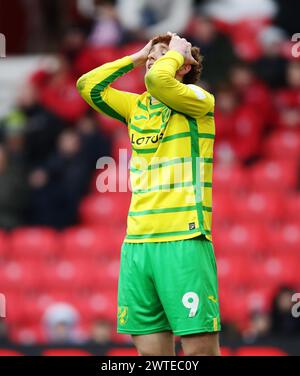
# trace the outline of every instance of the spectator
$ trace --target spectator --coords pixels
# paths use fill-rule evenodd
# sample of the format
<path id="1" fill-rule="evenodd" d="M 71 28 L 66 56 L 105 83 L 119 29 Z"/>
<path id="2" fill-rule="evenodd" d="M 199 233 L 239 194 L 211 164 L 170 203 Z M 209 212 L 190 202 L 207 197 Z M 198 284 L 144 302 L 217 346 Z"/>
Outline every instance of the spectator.
<path id="1" fill-rule="evenodd" d="M 76 89 L 76 75 L 73 71 L 68 54 L 62 54 L 57 57 L 56 62 L 57 64 L 52 67 L 54 67 L 53 71 L 37 71 L 31 78 L 31 83 L 34 85 L 38 95 L 40 104 L 49 111 L 66 122 L 72 122 L 78 120 L 86 111 L 87 107 L 80 98 L 80 97 Z"/>
<path id="2" fill-rule="evenodd" d="M 193 19 L 190 26 L 186 32 L 188 40 L 190 40 L 192 44 L 200 47 L 201 53 L 204 57 L 204 68 L 201 77 L 201 79 L 214 87 L 215 86 L 222 81 L 226 80 L 228 77 L 227 75 L 230 67 L 237 59 L 233 50 L 232 45 L 229 39 L 225 34 L 221 34 L 217 29 L 211 18 L 198 14 Z"/>
<path id="3" fill-rule="evenodd" d="M 145 39 L 150 39 L 157 35 L 165 33 L 168 31 L 179 33 L 183 32 L 187 26 L 192 12 L 193 0 L 142 0 L 138 1 L 134 0 L 117 0 L 117 6 L 118 14 L 121 24 L 125 30 L 127 30 L 131 36 L 134 36 L 134 39 L 140 38 Z"/>
<path id="4" fill-rule="evenodd" d="M 8 333 L 8 329 L 5 320 L 6 319 L 0 318 L 0 346 L 6 346 L 10 344 L 10 341 Z"/>
<path id="5" fill-rule="evenodd" d="M 26 181 L 24 172 L 21 166 L 11 163 L 9 156 L 3 144 L 0 148 L 0 223 L 0 227 L 6 229 L 12 229 L 23 224 L 26 201 Z"/>
<path id="6" fill-rule="evenodd" d="M 286 74 L 287 86 L 285 88 L 278 90 L 275 96 L 275 105 L 277 110 L 276 115 L 274 118 L 275 125 L 278 127 L 298 131 L 300 128 L 300 97 L 299 93 L 300 89 L 300 61 L 290 61 L 287 66 Z"/>
<path id="7" fill-rule="evenodd" d="M 299 33 L 299 20 L 300 8 L 300 4 L 298 0 L 288 0 L 284 1 L 280 0 L 274 0 L 279 9 L 276 17 L 274 21 L 280 27 L 284 29 L 288 33 L 290 37 L 295 33 Z"/>
<path id="8" fill-rule="evenodd" d="M 251 315 L 249 327 L 243 334 L 244 340 L 247 343 L 252 343 L 256 341 L 261 339 L 265 339 L 269 337 L 271 333 L 270 334 L 271 324 L 271 320 L 270 316 L 266 313 L 262 312 L 253 312 Z"/>
<path id="9" fill-rule="evenodd" d="M 94 114 L 92 113 L 88 113 L 83 117 L 81 118 L 77 124 L 77 129 L 81 137 L 82 145 L 82 154 L 86 156 L 88 165 L 93 173 L 95 169 L 96 163 L 99 158 L 103 156 L 111 155 L 111 140 L 100 132 L 98 122 Z"/>
<path id="10" fill-rule="evenodd" d="M 122 39 L 122 33 L 117 11 L 114 0 L 77 0 L 77 5 L 78 9 L 84 16 L 88 17 L 93 20 L 93 24 L 92 29 L 87 41 L 87 44 L 92 47 L 114 46 L 119 44 Z"/>
<path id="11" fill-rule="evenodd" d="M 273 0 L 254 0 L 250 1 L 230 0 L 211 0 L 213 1 L 208 1 L 204 7 L 205 12 L 212 17 L 216 19 L 221 20 L 225 22 L 232 23 L 251 18 L 257 20 L 258 18 L 265 19 L 269 19 L 273 18 L 276 14 L 278 9 L 276 5 Z"/>
<path id="12" fill-rule="evenodd" d="M 233 66 L 230 72 L 230 77 L 231 83 L 234 89 L 239 96 L 241 100 L 240 105 L 248 106 L 253 108 L 253 111 L 256 111 L 259 107 L 260 113 L 260 117 L 263 124 L 264 125 L 271 123 L 272 109 L 271 95 L 269 90 L 265 83 L 259 80 L 255 75 L 250 65 L 246 63 L 240 62 Z"/>
<path id="13" fill-rule="evenodd" d="M 104 345 L 110 343 L 112 339 L 112 336 L 113 326 L 111 322 L 107 320 L 103 319 L 99 319 L 92 323 L 90 338 L 90 340 L 93 344 L 100 345 Z"/>
<path id="14" fill-rule="evenodd" d="M 272 305 L 272 309 L 271 313 L 272 323 L 271 329 L 273 334 L 289 337 L 290 336 L 299 336 L 300 332 L 300 322 L 299 318 L 294 318 L 292 315 L 292 308 L 293 304 L 292 297 L 295 292 L 292 288 L 283 286 L 278 291 L 274 298 Z"/>
<path id="15" fill-rule="evenodd" d="M 261 138 L 262 124 L 260 115 L 254 110 L 252 106 L 246 104 L 242 104 L 239 96 L 231 86 L 224 86 L 219 88 L 216 95 L 216 105 L 215 116 L 218 127 L 218 132 L 216 140 L 216 158 L 220 161 L 230 163 L 237 161 L 241 161 L 246 164 L 252 162 L 258 156 Z"/>
<path id="16" fill-rule="evenodd" d="M 44 162 L 45 160 L 53 150 L 58 136 L 64 126 L 64 122 L 58 117 L 44 108 L 39 102 L 38 95 L 38 91 L 35 85 L 28 83 L 21 88 L 18 98 L 17 106 L 18 110 L 17 114 L 19 119 L 22 119 L 24 131 L 25 143 L 24 147 L 27 161 L 30 166 L 34 166 Z"/>
<path id="17" fill-rule="evenodd" d="M 267 84 L 272 88 L 277 88 L 282 87 L 285 81 L 286 59 L 282 56 L 283 44 L 286 39 L 285 33 L 280 29 L 273 26 L 270 26 L 265 28 L 259 33 L 258 37 L 262 50 L 262 56 L 254 64 L 254 68 L 260 78 Z"/>
<path id="18" fill-rule="evenodd" d="M 42 324 L 45 332 L 46 338 L 49 343 L 62 344 L 78 344 L 83 342 L 84 338 L 82 334 L 79 329 L 80 316 L 78 312 L 72 305 L 65 303 L 56 303 L 49 306 L 44 313 L 42 320 Z"/>
<path id="19" fill-rule="evenodd" d="M 80 200 L 86 192 L 91 176 L 91 171 L 86 157 L 82 152 L 82 146 L 80 136 L 74 130 L 66 130 L 59 136 L 57 149 L 41 168 L 35 170 L 30 174 L 29 179 L 31 190 L 30 218 L 32 223 L 35 224 L 52 226 L 58 229 L 73 225 L 77 222 L 77 211 Z"/>

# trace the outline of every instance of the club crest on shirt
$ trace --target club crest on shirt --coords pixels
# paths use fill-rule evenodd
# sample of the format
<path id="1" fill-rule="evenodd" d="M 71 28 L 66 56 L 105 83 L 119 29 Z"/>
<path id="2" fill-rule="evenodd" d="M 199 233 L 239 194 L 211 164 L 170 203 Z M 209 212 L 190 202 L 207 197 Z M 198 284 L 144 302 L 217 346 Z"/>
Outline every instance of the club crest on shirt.
<path id="1" fill-rule="evenodd" d="M 193 223 L 189 223 L 189 230 L 194 230 L 196 228 L 195 223 L 196 222 L 191 222 Z"/>
<path id="2" fill-rule="evenodd" d="M 125 325 L 127 323 L 128 319 L 128 307 L 126 306 L 119 306 L 118 309 L 118 320 L 120 325 Z"/>

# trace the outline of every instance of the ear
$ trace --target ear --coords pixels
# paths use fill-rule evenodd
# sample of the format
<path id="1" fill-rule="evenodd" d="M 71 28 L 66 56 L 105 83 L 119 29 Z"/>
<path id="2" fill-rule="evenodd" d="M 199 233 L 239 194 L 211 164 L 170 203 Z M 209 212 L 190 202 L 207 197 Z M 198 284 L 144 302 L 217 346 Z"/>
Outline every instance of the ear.
<path id="1" fill-rule="evenodd" d="M 191 64 L 187 64 L 183 65 L 178 71 L 177 74 L 180 74 L 178 75 L 183 76 L 190 72 L 191 68 L 192 68 Z"/>

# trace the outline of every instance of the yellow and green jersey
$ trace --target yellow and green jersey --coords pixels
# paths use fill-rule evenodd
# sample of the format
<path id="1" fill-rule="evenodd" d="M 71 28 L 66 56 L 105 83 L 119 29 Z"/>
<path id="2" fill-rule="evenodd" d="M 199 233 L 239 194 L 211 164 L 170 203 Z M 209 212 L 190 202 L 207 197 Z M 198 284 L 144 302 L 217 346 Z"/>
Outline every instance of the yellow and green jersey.
<path id="1" fill-rule="evenodd" d="M 132 197 L 128 216 L 125 242 L 137 243 L 169 241 L 192 238 L 203 234 L 211 241 L 213 149 L 215 134 L 214 113 L 214 96 L 195 85 L 185 85 L 175 78 L 177 72 L 184 63 L 183 55 L 175 51 L 170 51 L 155 62 L 145 77 L 147 91 L 140 95 L 118 91 L 110 86 L 116 79 L 134 68 L 131 57 L 125 57 L 114 62 L 108 63 L 82 76 L 78 81 L 78 89 L 85 100 L 95 109 L 119 120 L 127 125 L 132 147 L 130 174 Z"/>

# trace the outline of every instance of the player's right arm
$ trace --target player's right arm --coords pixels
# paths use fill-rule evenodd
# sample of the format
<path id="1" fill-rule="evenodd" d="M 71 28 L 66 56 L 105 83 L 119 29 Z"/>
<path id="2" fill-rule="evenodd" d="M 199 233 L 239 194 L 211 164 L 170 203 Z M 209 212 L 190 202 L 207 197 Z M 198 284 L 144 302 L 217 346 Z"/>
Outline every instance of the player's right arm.
<path id="1" fill-rule="evenodd" d="M 128 123 L 131 111 L 137 99 L 138 95 L 113 89 L 110 85 L 117 79 L 134 68 L 134 60 L 130 56 L 103 65 L 89 72 L 81 77 L 77 82 L 77 89 L 86 102 L 97 111 L 119 120 L 126 124 Z"/>
<path id="2" fill-rule="evenodd" d="M 152 41 L 149 41 L 146 46 L 134 54 L 112 62 L 103 65 L 82 76 L 77 82 L 77 89 L 88 104 L 96 110 L 121 121 L 128 125 L 132 109 L 133 108 L 139 95 L 121 91 L 114 89 L 110 86 L 116 79 L 138 66 L 144 66 L 147 60 L 152 45 Z"/>

